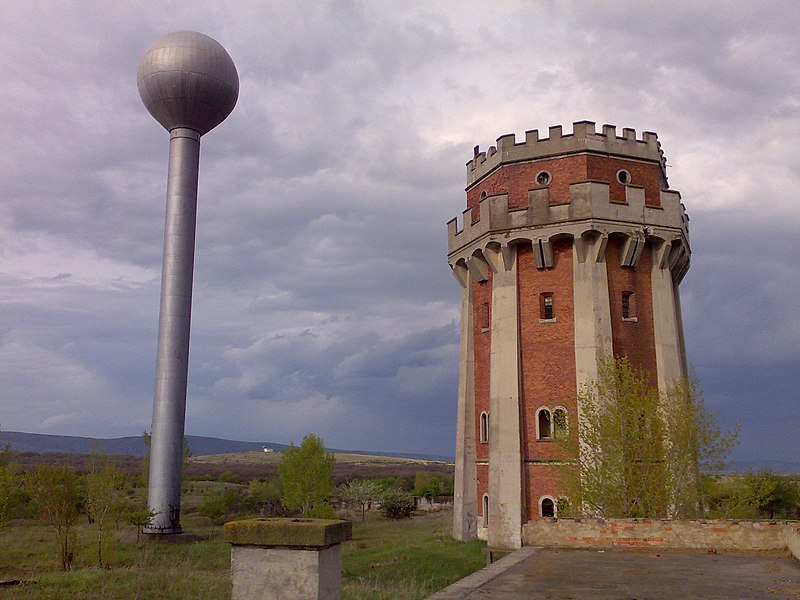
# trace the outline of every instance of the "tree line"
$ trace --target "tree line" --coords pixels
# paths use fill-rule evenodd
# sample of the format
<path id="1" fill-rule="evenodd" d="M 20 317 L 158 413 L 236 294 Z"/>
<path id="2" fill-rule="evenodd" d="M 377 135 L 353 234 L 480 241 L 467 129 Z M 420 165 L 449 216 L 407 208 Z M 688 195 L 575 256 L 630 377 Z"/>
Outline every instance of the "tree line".
<path id="1" fill-rule="evenodd" d="M 107 567 L 111 543 L 110 528 L 124 523 L 136 528 L 137 540 L 154 515 L 147 507 L 141 488 L 146 481 L 148 456 L 143 460 L 144 478 L 125 472 L 113 457 L 94 452 L 89 456 L 87 472 L 82 475 L 69 464 L 39 464 L 26 470 L 12 462 L 10 447 L 0 448 L 0 530 L 13 518 L 38 519 L 49 525 L 57 542 L 61 568 L 66 571 L 71 569 L 75 560 L 77 539 L 76 530 L 82 518 L 95 530 L 95 560 L 100 567 Z M 411 517 L 415 508 L 414 496 L 452 494 L 452 478 L 438 477 L 424 471 L 418 472 L 413 483 L 394 477 L 352 479 L 335 488 L 331 477 L 335 461 L 333 454 L 326 451 L 321 438 L 310 433 L 297 448 L 293 445 L 283 453 L 276 478 L 251 480 L 245 485 L 227 485 L 235 478 L 231 472 L 218 477 L 224 488 L 204 493 L 198 509 L 199 514 L 214 523 L 246 516 L 300 516 L 322 518 L 336 518 L 331 499 L 338 498 L 364 518 L 370 505 L 379 505 L 383 516 L 393 519 Z M 192 491 L 194 484 L 185 480 L 184 491 Z M 185 445 L 184 460 L 188 461 L 192 452 Z M 146 432 L 142 437 L 148 450 L 149 437 Z"/>

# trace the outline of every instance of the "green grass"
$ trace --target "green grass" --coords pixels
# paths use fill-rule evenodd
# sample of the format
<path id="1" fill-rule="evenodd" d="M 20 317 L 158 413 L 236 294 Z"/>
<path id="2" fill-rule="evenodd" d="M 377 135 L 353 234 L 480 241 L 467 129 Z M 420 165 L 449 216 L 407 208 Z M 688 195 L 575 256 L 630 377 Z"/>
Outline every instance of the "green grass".
<path id="1" fill-rule="evenodd" d="M 484 566 L 486 562 L 485 544 L 481 542 L 458 543 L 451 539 L 452 513 L 443 511 L 401 521 L 375 520 L 354 523 L 353 540 L 344 545 L 342 562 L 343 580 L 343 599 L 410 599 L 424 598 Z"/>
<path id="2" fill-rule="evenodd" d="M 0 590 L 1 598 L 33 600 L 59 600 L 136 599 L 140 598 L 221 600 L 230 598 L 230 546 L 221 540 L 221 528 L 194 514 L 183 514 L 184 529 L 202 536 L 203 540 L 188 544 L 136 543 L 135 529 L 124 525 L 111 531 L 114 541 L 108 553 L 111 568 L 99 569 L 96 565 L 95 530 L 84 521 L 78 527 L 78 549 L 73 572 L 60 573 L 55 535 L 49 527 L 29 521 L 14 521 L 0 532 L 0 580 L 22 579 L 30 583 Z M 343 600 L 422 599 L 483 566 L 485 562 L 485 545 L 481 542 L 459 543 L 450 539 L 452 512 L 444 511 L 401 521 L 390 521 L 376 517 L 354 523 L 354 539 L 344 544 L 342 558 Z M 197 486 L 193 493 L 199 495 L 216 484 Z M 185 504 L 192 506 L 196 499 L 189 493 Z"/>
<path id="3" fill-rule="evenodd" d="M 55 536 L 48 526 L 22 522 L 11 523 L 0 535 L 0 580 L 19 579 L 29 582 L 23 585 L 3 589 L 1 597 L 16 599 L 74 599 L 79 600 L 116 598 L 225 599 L 230 598 L 230 546 L 222 541 L 219 527 L 210 527 L 204 518 L 186 517 L 184 527 L 208 539 L 189 544 L 136 543 L 135 529 L 125 526 L 119 530 L 111 529 L 112 544 L 106 553 L 112 568 L 101 569 L 96 566 L 96 541 L 94 528 L 82 522 L 77 529 L 78 549 L 73 571 L 65 573 L 60 571 Z"/>

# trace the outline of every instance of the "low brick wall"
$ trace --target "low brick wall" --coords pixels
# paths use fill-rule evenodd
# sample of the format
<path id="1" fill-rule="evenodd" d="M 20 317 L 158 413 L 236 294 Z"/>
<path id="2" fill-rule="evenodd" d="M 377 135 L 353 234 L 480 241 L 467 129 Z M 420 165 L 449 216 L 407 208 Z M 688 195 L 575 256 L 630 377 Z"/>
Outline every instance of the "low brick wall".
<path id="1" fill-rule="evenodd" d="M 741 551 L 789 549 L 800 559 L 800 526 L 797 522 L 775 521 L 693 520 L 684 521 L 649 519 L 538 519 L 523 525 L 524 545 L 535 546 L 579 548 L 642 548 L 711 549 L 723 551 Z"/>

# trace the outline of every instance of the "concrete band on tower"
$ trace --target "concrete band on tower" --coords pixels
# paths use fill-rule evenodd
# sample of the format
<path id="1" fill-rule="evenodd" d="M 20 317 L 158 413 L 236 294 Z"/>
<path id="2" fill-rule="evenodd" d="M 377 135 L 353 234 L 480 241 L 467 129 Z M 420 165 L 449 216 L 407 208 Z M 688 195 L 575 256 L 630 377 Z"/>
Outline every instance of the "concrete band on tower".
<path id="1" fill-rule="evenodd" d="M 584 382 L 597 378 L 598 358 L 626 355 L 662 391 L 687 376 L 678 287 L 689 267 L 690 251 L 687 216 L 679 193 L 668 188 L 665 159 L 656 135 L 647 131 L 639 140 L 634 130 L 625 128 L 619 138 L 614 125 L 604 125 L 600 134 L 591 121 L 574 122 L 572 134 L 564 134 L 560 126 L 549 128 L 549 138 L 540 139 L 537 131 L 527 132 L 524 142 L 517 143 L 514 135 L 501 136 L 485 153 L 477 149 L 467 165 L 467 207 L 461 219 L 448 222 L 448 261 L 462 290 L 462 310 L 455 483 L 454 536 L 459 539 L 487 538 L 490 548 L 519 548 L 522 544 L 522 526 L 528 521 L 553 515 L 561 490 L 550 424 L 555 413 L 562 410 L 571 428 L 580 418 L 577 394 Z"/>

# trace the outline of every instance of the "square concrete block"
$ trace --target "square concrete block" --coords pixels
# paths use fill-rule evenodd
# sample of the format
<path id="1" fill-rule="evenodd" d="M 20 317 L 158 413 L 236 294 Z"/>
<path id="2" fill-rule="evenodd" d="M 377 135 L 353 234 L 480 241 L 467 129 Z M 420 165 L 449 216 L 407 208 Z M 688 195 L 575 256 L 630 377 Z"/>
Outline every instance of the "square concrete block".
<path id="1" fill-rule="evenodd" d="M 224 539 L 232 545 L 231 564 L 232 600 L 339 600 L 341 587 L 341 543 L 352 538 L 352 522 L 337 520 L 269 518 L 226 522 L 224 529 Z"/>
<path id="2" fill-rule="evenodd" d="M 341 591 L 341 546 L 337 545 L 319 550 L 294 550 L 282 548 L 266 548 L 254 546 L 241 546 L 233 545 L 231 558 L 232 600 L 339 600 Z"/>
<path id="3" fill-rule="evenodd" d="M 285 518 L 262 518 L 228 522 L 224 526 L 224 540 L 232 544 L 243 545 L 254 545 L 272 547 L 298 547 L 319 548 L 338 544 L 352 538 L 352 523 L 348 521 L 323 519 Z"/>

